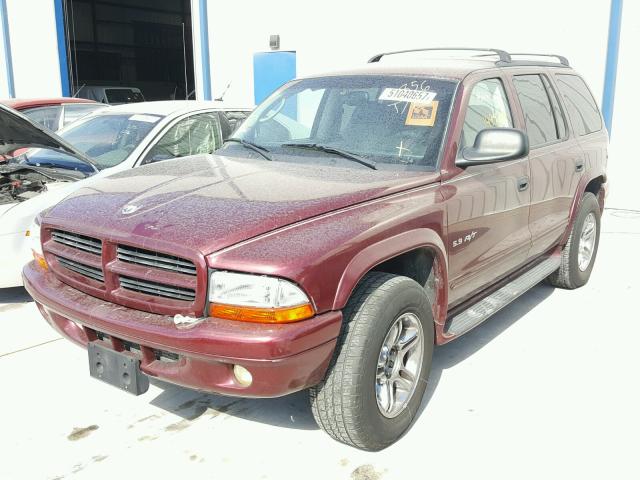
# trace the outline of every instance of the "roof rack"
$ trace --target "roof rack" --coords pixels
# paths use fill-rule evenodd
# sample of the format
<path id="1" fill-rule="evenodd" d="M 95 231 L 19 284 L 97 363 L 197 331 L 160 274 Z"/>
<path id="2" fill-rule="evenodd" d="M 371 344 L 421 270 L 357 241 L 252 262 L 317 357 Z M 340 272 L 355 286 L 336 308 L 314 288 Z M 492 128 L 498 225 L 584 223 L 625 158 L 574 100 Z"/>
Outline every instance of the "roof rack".
<path id="1" fill-rule="evenodd" d="M 499 66 L 534 65 L 540 64 L 551 65 L 556 65 L 559 63 L 551 62 L 540 62 L 521 60 L 517 61 L 511 58 L 517 56 L 550 57 L 557 58 L 560 65 L 567 67 L 570 66 L 567 58 L 563 56 L 554 54 L 520 53 L 509 53 L 503 50 L 487 48 L 430 48 L 412 49 L 380 53 L 370 58 L 367 63 L 375 63 L 380 61 L 384 56 L 407 53 L 437 51 L 458 51 L 481 52 L 486 52 L 483 54 L 474 56 L 498 56 L 499 60 L 494 63 Z"/>
<path id="2" fill-rule="evenodd" d="M 567 58 L 563 56 L 555 54 L 549 54 L 527 53 L 510 53 L 511 57 L 520 56 L 546 57 L 550 57 L 557 58 L 559 62 L 561 65 L 569 67 L 570 66 L 569 62 Z"/>
<path id="3" fill-rule="evenodd" d="M 497 55 L 501 62 L 509 63 L 512 61 L 510 54 L 503 50 L 487 48 L 470 48 L 463 47 L 459 48 L 428 48 L 412 49 L 388 52 L 378 54 L 372 57 L 368 61 L 368 63 L 372 63 L 379 62 L 382 57 L 384 56 L 407 53 L 430 51 L 462 51 L 485 52 L 492 52 L 493 55 Z"/>

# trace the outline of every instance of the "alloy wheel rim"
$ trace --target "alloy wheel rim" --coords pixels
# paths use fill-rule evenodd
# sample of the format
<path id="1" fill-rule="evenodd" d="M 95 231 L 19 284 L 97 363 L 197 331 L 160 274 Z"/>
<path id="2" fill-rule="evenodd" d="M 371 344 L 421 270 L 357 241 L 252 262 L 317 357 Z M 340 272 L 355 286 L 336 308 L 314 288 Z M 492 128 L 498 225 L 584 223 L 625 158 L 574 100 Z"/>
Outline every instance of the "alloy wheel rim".
<path id="1" fill-rule="evenodd" d="M 412 313 L 402 313 L 392 324 L 386 335 L 381 348 L 378 359 L 375 383 L 375 389 L 377 404 L 380 411 L 386 418 L 393 418 L 397 416 L 406 408 L 414 393 L 420 377 L 424 347 L 422 326 L 418 317 Z"/>
<path id="2" fill-rule="evenodd" d="M 596 219 L 594 213 L 589 213 L 584 221 L 580 235 L 578 250 L 578 266 L 581 271 L 586 271 L 590 264 L 592 259 L 595 246 L 596 236 Z"/>

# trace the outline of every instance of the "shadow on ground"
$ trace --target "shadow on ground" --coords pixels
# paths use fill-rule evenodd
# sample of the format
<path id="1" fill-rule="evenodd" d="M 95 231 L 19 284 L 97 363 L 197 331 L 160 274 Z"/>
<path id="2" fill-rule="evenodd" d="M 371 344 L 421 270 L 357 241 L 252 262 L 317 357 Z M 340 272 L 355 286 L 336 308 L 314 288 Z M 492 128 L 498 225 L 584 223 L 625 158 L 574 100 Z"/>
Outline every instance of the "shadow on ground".
<path id="1" fill-rule="evenodd" d="M 161 388 L 162 392 L 150 402 L 152 404 L 181 417 L 187 422 L 205 415 L 214 417 L 223 414 L 279 427 L 309 430 L 318 428 L 312 416 L 306 391 L 300 392 L 276 399 L 244 399 L 204 393 L 191 390 L 152 379 L 152 383 Z M 463 361 L 485 346 L 525 315 L 541 302 L 551 295 L 554 289 L 545 285 L 539 285 L 526 293 L 483 324 L 462 337 L 435 350 L 429 382 L 422 404 L 416 416 L 417 419 L 426 408 L 440 380 L 443 371 Z"/>
<path id="2" fill-rule="evenodd" d="M 541 283 L 524 294 L 519 298 L 488 319 L 481 325 L 461 337 L 435 349 L 427 388 L 420 408 L 417 415 L 418 418 L 426 408 L 435 391 L 444 370 L 455 366 L 483 348 L 552 294 L 555 289 L 551 286 Z"/>
<path id="3" fill-rule="evenodd" d="M 0 288 L 0 304 L 12 304 L 25 303 L 33 301 L 31 297 L 23 287 L 16 287 L 12 288 Z"/>

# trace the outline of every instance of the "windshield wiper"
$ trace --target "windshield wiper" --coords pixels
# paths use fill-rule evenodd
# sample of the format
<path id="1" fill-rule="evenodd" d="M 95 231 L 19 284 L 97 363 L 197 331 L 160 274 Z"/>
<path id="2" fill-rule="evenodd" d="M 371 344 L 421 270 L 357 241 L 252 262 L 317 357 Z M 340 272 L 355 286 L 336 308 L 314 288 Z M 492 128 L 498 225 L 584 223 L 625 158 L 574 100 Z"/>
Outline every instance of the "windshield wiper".
<path id="1" fill-rule="evenodd" d="M 338 155 L 346 159 L 351 160 L 372 169 L 377 170 L 376 163 L 372 161 L 350 152 L 334 147 L 313 143 L 293 143 L 285 143 L 280 146 L 287 147 L 295 147 L 308 149 Z"/>
<path id="2" fill-rule="evenodd" d="M 259 154 L 267 160 L 272 161 L 273 159 L 269 154 L 269 150 L 264 147 L 248 141 L 238 138 L 232 138 L 227 138 L 226 142 L 233 142 L 238 143 L 246 148 L 254 151 Z"/>

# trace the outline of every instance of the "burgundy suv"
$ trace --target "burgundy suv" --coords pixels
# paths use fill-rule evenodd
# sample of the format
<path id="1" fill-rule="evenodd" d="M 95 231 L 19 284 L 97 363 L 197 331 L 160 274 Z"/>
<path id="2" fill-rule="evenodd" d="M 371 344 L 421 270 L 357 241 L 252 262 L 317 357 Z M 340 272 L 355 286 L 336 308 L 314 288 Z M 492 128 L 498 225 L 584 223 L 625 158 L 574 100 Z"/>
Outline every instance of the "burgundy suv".
<path id="1" fill-rule="evenodd" d="M 607 133 L 592 94 L 564 57 L 516 55 L 492 49 L 461 59 L 418 59 L 412 52 L 376 55 L 365 68 L 295 80 L 282 87 L 260 105 L 217 155 L 167 161 L 117 174 L 73 194 L 41 217 L 41 244 L 33 246 L 36 260 L 24 268 L 24 282 L 46 320 L 65 337 L 88 349 L 91 375 L 137 395 L 147 390 L 149 376 L 198 390 L 247 397 L 273 397 L 309 388 L 311 407 L 318 424 L 336 440 L 368 450 L 382 449 L 403 435 L 417 414 L 428 379 L 433 349 L 469 331 L 540 281 L 572 290 L 589 280 L 597 250 L 606 185 Z"/>

